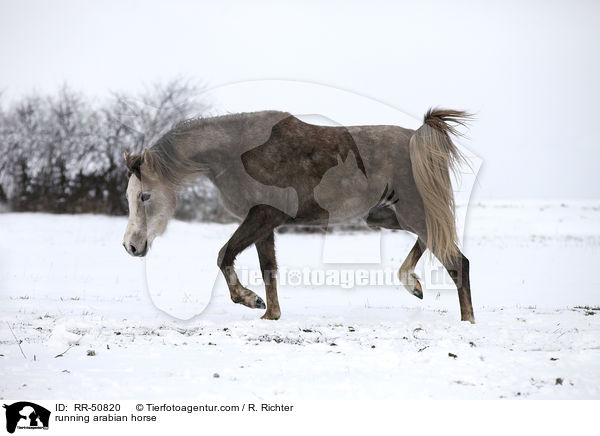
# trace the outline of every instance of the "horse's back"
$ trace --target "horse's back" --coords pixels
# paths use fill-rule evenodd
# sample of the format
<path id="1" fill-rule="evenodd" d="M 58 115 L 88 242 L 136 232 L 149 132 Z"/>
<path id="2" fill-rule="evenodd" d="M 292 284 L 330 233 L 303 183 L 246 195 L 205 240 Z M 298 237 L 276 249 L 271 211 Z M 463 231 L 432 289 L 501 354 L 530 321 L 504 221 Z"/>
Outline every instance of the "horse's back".
<path id="1" fill-rule="evenodd" d="M 236 203 L 246 208 L 262 203 L 281 209 L 283 204 L 296 223 L 343 222 L 352 219 L 366 216 L 372 208 L 377 206 L 384 192 L 407 190 L 411 195 L 414 190 L 409 185 L 413 182 L 408 148 L 410 139 L 414 131 L 397 126 L 384 125 L 376 126 L 322 126 L 306 123 L 291 115 L 281 112 L 250 113 L 238 132 L 237 149 L 230 150 L 230 156 L 239 154 L 239 159 L 230 160 L 229 182 L 215 181 L 229 205 L 237 209 L 236 215 L 244 214 Z M 295 192 L 294 198 L 290 197 L 289 192 Z"/>

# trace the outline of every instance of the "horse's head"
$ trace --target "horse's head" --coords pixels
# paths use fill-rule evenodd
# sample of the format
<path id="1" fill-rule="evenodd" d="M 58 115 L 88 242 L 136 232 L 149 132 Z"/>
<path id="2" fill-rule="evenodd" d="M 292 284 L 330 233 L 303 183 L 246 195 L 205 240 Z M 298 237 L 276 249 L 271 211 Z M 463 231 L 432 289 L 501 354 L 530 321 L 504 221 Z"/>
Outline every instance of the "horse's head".
<path id="1" fill-rule="evenodd" d="M 127 190 L 127 197 L 129 209 L 129 218 L 123 241 L 123 245 L 128 253 L 133 256 L 145 256 L 155 237 L 163 234 L 166 229 L 168 221 L 174 214 L 176 203 L 176 197 L 174 189 L 156 172 L 156 168 L 153 164 L 153 157 L 149 151 L 144 151 L 141 155 L 135 155 L 125 154 L 126 165 L 129 171 L 129 180 Z"/>

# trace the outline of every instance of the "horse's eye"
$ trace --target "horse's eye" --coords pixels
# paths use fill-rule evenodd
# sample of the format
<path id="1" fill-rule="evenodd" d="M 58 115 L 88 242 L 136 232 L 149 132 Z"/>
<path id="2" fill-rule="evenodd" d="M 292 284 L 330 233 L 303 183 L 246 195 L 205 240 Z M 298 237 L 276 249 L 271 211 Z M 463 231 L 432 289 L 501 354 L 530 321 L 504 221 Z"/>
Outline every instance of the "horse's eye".
<path id="1" fill-rule="evenodd" d="M 141 197 L 141 201 L 144 202 L 150 199 L 150 194 L 144 193 L 142 193 Z"/>

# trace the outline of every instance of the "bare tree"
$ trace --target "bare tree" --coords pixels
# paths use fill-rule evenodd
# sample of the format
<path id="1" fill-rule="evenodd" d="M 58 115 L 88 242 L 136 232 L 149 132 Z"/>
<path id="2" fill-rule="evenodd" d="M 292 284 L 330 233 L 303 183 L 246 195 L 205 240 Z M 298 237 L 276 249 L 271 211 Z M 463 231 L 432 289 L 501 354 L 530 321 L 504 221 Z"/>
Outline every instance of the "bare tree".
<path id="1" fill-rule="evenodd" d="M 123 170 L 123 155 L 124 151 L 139 152 L 144 148 L 150 147 L 156 140 L 176 123 L 187 118 L 200 115 L 208 110 L 210 106 L 206 103 L 197 99 L 200 89 L 189 82 L 181 79 L 174 79 L 165 84 L 157 83 L 146 89 L 138 95 L 132 97 L 121 93 L 115 93 L 109 106 L 100 113 L 104 120 L 101 124 L 104 128 L 101 134 L 103 146 L 96 149 L 97 154 L 90 150 L 89 156 L 95 156 L 105 162 L 107 166 L 105 171 L 109 201 L 112 210 L 125 210 L 126 205 L 123 194 L 126 183 L 125 174 Z"/>
<path id="2" fill-rule="evenodd" d="M 122 160 L 124 151 L 138 152 L 151 145 L 175 123 L 192 116 L 200 115 L 209 109 L 209 105 L 196 97 L 201 89 L 187 81 L 176 79 L 163 84 L 155 84 L 135 95 L 116 93 L 102 105 L 94 107 L 83 95 L 63 86 L 56 96 L 47 98 L 34 95 L 22 99 L 6 110 L 0 106 L 0 200 L 5 197 L 14 210 L 45 211 L 74 213 L 83 212 L 125 214 L 127 205 L 124 194 L 127 178 Z M 185 219 L 223 220 L 225 215 L 213 187 L 201 179 L 197 184 L 182 191 L 178 216 Z"/>

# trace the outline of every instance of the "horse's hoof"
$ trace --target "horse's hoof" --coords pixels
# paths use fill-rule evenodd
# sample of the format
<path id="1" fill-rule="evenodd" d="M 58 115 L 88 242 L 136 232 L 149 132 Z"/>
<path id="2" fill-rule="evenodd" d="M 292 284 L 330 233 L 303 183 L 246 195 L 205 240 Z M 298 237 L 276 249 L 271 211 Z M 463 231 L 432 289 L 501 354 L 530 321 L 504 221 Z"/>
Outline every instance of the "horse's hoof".
<path id="1" fill-rule="evenodd" d="M 259 309 L 266 309 L 266 305 L 260 296 L 256 296 L 256 300 L 255 303 L 254 308 Z"/>
<path id="2" fill-rule="evenodd" d="M 414 288 L 412 291 L 412 295 L 413 295 L 422 300 L 423 298 L 423 294 L 422 290 L 418 289 L 419 288 Z"/>
<path id="3" fill-rule="evenodd" d="M 475 320 L 474 315 L 470 315 L 466 316 L 461 316 L 461 321 L 467 321 L 472 324 L 475 324 Z"/>
<path id="4" fill-rule="evenodd" d="M 280 317 L 280 313 L 269 313 L 269 311 L 267 311 L 261 318 L 261 319 L 270 320 L 278 320 Z"/>

